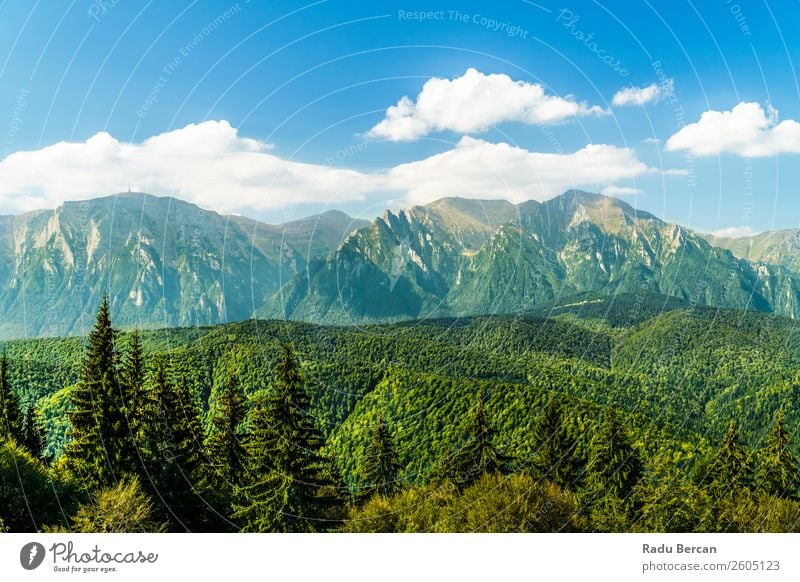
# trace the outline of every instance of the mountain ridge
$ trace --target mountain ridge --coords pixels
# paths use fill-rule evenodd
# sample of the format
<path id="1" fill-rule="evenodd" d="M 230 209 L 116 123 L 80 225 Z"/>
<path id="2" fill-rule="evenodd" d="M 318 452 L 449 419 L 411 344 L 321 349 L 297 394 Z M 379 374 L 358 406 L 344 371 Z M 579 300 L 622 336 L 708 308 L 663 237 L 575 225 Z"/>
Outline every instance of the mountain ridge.
<path id="1" fill-rule="evenodd" d="M 338 213 L 324 229 L 300 228 L 297 224 L 269 225 L 248 219 L 222 215 L 176 198 L 139 193 L 124 193 L 77 202 L 69 201 L 52 210 L 28 212 L 3 220 L 0 229 L 0 309 L 3 317 L 0 332 L 2 337 L 27 337 L 84 333 L 101 296 L 108 292 L 115 315 L 122 327 L 169 327 L 247 319 L 262 302 L 307 263 L 309 246 L 319 253 L 329 251 L 348 226 L 360 227 L 364 223 Z M 314 243 L 321 235 L 325 240 Z"/>
<path id="2" fill-rule="evenodd" d="M 387 210 L 371 221 L 358 220 L 336 210 L 274 226 L 247 217 L 219 214 L 173 197 L 138 193 L 123 193 L 0 218 L 0 334 L 1 338 L 83 334 L 102 295 L 108 293 L 115 320 L 124 329 L 204 325 L 262 317 L 349 325 L 435 317 L 528 312 L 570 296 L 658 293 L 695 304 L 773 312 L 792 317 L 800 316 L 800 277 L 789 264 L 746 260 L 686 227 L 662 220 L 619 199 L 571 189 L 545 202 L 442 198 L 428 204 Z"/>
<path id="3" fill-rule="evenodd" d="M 458 199 L 447 199 L 408 209 L 387 211 L 368 227 L 355 232 L 342 246 L 328 256 L 310 263 L 308 270 L 281 290 L 277 303 L 267 307 L 259 315 L 326 323 L 393 321 L 410 318 L 519 312 L 534 309 L 538 304 L 576 293 L 656 292 L 714 306 L 774 311 L 793 317 L 798 315 L 798 279 L 781 266 L 770 267 L 741 260 L 727 250 L 711 246 L 703 237 L 678 224 L 667 223 L 620 200 L 574 189 L 548 201 L 502 206 L 506 221 L 495 227 L 488 215 L 477 221 L 474 210 L 484 202 L 471 202 L 473 227 L 466 237 L 461 229 L 449 227 L 442 211 L 468 204 Z"/>

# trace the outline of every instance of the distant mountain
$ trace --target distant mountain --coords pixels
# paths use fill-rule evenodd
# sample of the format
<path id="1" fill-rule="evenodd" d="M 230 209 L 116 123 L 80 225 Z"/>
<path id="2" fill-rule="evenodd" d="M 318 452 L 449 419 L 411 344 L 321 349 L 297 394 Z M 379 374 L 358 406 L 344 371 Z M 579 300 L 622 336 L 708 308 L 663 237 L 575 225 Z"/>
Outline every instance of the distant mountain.
<path id="1" fill-rule="evenodd" d="M 577 191 L 570 191 L 544 203 L 528 202 L 514 206 L 506 202 L 447 199 L 401 211 L 387 211 L 370 225 L 350 235 L 335 252 L 310 262 L 307 270 L 295 277 L 260 314 L 319 322 L 341 323 L 397 320 L 407 318 L 530 311 L 546 303 L 581 293 L 626 294 L 660 293 L 697 304 L 771 311 L 794 317 L 800 313 L 800 280 L 782 265 L 753 264 L 711 244 L 700 235 L 679 225 L 667 223 L 618 199 Z"/>
<path id="2" fill-rule="evenodd" d="M 102 294 L 109 292 L 115 322 L 122 327 L 154 328 L 209 324 L 264 317 L 347 324 L 481 314 L 539 312 L 549 306 L 570 304 L 570 298 L 628 295 L 636 308 L 653 293 L 673 297 L 681 305 L 704 305 L 752 309 L 797 317 L 800 313 L 800 274 L 794 269 L 796 232 L 775 233 L 783 243 L 779 247 L 756 238 L 710 241 L 705 236 L 637 210 L 619 199 L 573 190 L 543 203 L 445 198 L 423 206 L 387 211 L 370 223 L 333 211 L 276 226 L 239 216 L 225 216 L 173 198 L 128 193 L 81 202 L 68 202 L 56 209 L 0 218 L 0 338 L 87 333 Z"/>
<path id="3" fill-rule="evenodd" d="M 268 225 L 241 217 L 220 215 L 176 199 L 137 193 L 128 193 L 81 202 L 68 202 L 54 210 L 0 217 L 0 308 L 2 312 L 1 337 L 22 337 L 86 333 L 102 294 L 108 291 L 116 322 L 123 327 L 171 327 L 246 319 L 288 280 L 305 267 L 310 257 L 333 251 L 349 231 L 367 224 L 335 211 L 284 225 Z"/>
<path id="4" fill-rule="evenodd" d="M 753 262 L 785 267 L 793 272 L 800 273 L 800 229 L 785 229 L 784 230 L 770 231 L 750 236 L 732 237 L 721 237 L 709 234 L 703 236 L 713 245 L 730 250 L 736 256 Z"/>

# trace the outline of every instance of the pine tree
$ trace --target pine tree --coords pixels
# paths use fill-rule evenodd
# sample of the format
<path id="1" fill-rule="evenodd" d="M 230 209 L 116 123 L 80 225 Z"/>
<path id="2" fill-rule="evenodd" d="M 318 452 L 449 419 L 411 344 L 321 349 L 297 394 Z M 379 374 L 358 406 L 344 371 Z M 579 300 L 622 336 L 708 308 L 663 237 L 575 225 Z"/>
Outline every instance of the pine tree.
<path id="1" fill-rule="evenodd" d="M 165 439 L 169 436 L 164 403 L 168 397 L 167 393 L 169 389 L 167 380 L 166 365 L 163 359 L 159 358 L 151 375 L 142 392 L 143 398 L 138 422 L 140 423 L 138 438 L 138 445 L 144 469 L 147 474 L 150 485 L 154 486 L 161 482 L 162 476 Z"/>
<path id="2" fill-rule="evenodd" d="M 201 428 L 197 406 L 183 377 L 174 385 L 169 381 L 166 363 L 161 359 L 157 364 L 149 393 L 149 400 L 143 421 L 147 423 L 142 432 L 142 450 L 149 463 L 148 472 L 153 486 L 174 529 L 181 530 L 191 530 L 202 526 L 204 519 L 204 505 L 198 494 L 195 483 L 199 476 L 201 465 Z"/>
<path id="3" fill-rule="evenodd" d="M 199 414 L 199 406 L 186 380 L 185 376 L 181 376 L 178 381 L 172 394 L 172 398 L 168 402 L 169 408 L 172 412 L 172 422 L 173 432 L 177 437 L 177 457 L 185 463 L 190 462 L 194 465 L 199 465 L 202 451 L 202 429 Z"/>
<path id="4" fill-rule="evenodd" d="M 748 487 L 751 468 L 747 453 L 739 441 L 735 424 L 731 420 L 728 430 L 710 464 L 706 478 L 713 497 L 720 498 L 735 495 L 741 488 Z"/>
<path id="5" fill-rule="evenodd" d="M 171 454 L 166 456 L 164 487 L 165 498 L 169 506 L 170 511 L 184 528 L 191 530 L 201 527 L 204 522 L 204 504 L 196 488 L 196 481 L 200 477 L 202 444 L 202 430 L 199 418 L 198 408 L 184 377 L 180 377 L 172 390 L 168 390 L 165 402 L 166 419 L 171 437 Z"/>
<path id="6" fill-rule="evenodd" d="M 628 434 L 622 424 L 620 412 L 614 404 L 610 404 L 606 410 L 604 420 L 591 441 L 586 473 L 585 487 L 581 494 L 583 506 L 588 507 L 592 530 L 604 532 L 618 532 L 629 531 L 637 508 L 633 492 L 643 475 L 643 467 L 640 457 L 630 441 Z"/>
<path id="7" fill-rule="evenodd" d="M 261 393 L 254 398 L 252 407 L 248 415 L 248 432 L 246 444 L 245 470 L 241 482 L 235 489 L 235 499 L 232 506 L 232 518 L 238 522 L 243 522 L 242 531 L 261 532 L 280 531 L 281 522 L 280 507 L 281 502 L 279 484 L 280 475 L 272 476 L 279 462 L 277 458 L 276 441 L 273 411 L 269 409 L 271 402 Z"/>
<path id="8" fill-rule="evenodd" d="M 140 335 L 137 329 L 131 333 L 120 375 L 120 382 L 123 392 L 124 407 L 128 431 L 128 436 L 125 440 L 121 455 L 125 460 L 126 465 L 132 468 L 139 467 L 138 473 L 144 475 L 142 468 L 143 460 L 142 453 L 139 449 L 142 429 L 142 419 L 145 411 L 147 396 L 145 389 L 145 364 Z"/>
<path id="9" fill-rule="evenodd" d="M 25 410 L 23 423 L 22 438 L 22 444 L 34 458 L 41 458 L 43 451 L 43 440 L 40 428 L 35 418 L 35 412 L 33 406 L 29 405 Z"/>
<path id="10" fill-rule="evenodd" d="M 673 464 L 672 460 L 668 456 L 654 459 L 645 476 L 636 489 L 634 493 L 641 508 L 641 519 L 636 525 L 644 531 L 657 532 L 691 532 L 708 530 L 711 524 L 711 504 L 707 493 L 700 487 L 688 480 L 683 470 Z"/>
<path id="11" fill-rule="evenodd" d="M 68 434 L 70 440 L 66 445 L 63 453 L 66 463 L 73 475 L 79 479 L 86 489 L 93 489 L 112 480 L 100 430 L 101 422 L 97 395 L 98 389 L 81 381 L 70 394 L 70 400 L 74 408 L 69 414 L 71 428 Z"/>
<path id="12" fill-rule="evenodd" d="M 552 394 L 546 403 L 542 414 L 537 421 L 532 437 L 534 452 L 531 467 L 536 477 L 548 479 L 563 487 L 571 487 L 577 478 L 578 471 L 574 453 L 576 444 L 569 437 L 566 430 L 561 406 L 556 396 Z"/>
<path id="13" fill-rule="evenodd" d="M 124 454 L 130 440 L 125 413 L 125 408 L 117 371 L 118 358 L 115 346 L 117 332 L 111 325 L 108 297 L 104 296 L 99 309 L 94 327 L 89 336 L 89 342 L 79 383 L 71 393 L 72 411 L 69 416 L 71 422 L 70 441 L 64 449 L 68 465 L 74 474 L 81 479 L 85 486 L 92 488 L 112 484 L 131 468 Z"/>
<path id="14" fill-rule="evenodd" d="M 796 498 L 800 489 L 800 478 L 797 459 L 790 451 L 790 436 L 785 426 L 784 412 L 780 410 L 777 414 L 771 430 L 758 454 L 758 466 L 755 478 L 756 487 L 761 491 L 780 498 Z"/>
<path id="15" fill-rule="evenodd" d="M 620 413 L 616 406 L 612 404 L 607 407 L 603 423 L 591 442 L 589 458 L 587 466 L 587 489 L 591 497 L 596 501 L 603 497 L 610 497 L 624 502 L 628 499 L 634 487 L 642 479 L 643 467 L 640 457 L 632 445 L 627 433 L 622 424 Z"/>
<path id="16" fill-rule="evenodd" d="M 8 379 L 8 361 L 6 353 L 0 354 L 0 437 L 10 437 L 19 440 L 22 432 L 19 403 L 17 397 L 11 389 Z"/>
<path id="17" fill-rule="evenodd" d="M 362 471 L 366 490 L 385 497 L 391 496 L 400 490 L 399 475 L 401 467 L 388 427 L 381 416 L 371 429 L 370 440 L 365 450 Z"/>
<path id="18" fill-rule="evenodd" d="M 434 473 L 434 480 L 448 480 L 460 488 L 464 488 L 475 482 L 484 474 L 504 473 L 508 471 L 512 458 L 504 454 L 502 450 L 495 444 L 496 431 L 490 424 L 485 407 L 485 397 L 480 397 L 471 417 L 463 429 L 461 442 L 444 457 L 439 467 Z"/>
<path id="19" fill-rule="evenodd" d="M 229 373 L 227 382 L 217 396 L 215 407 L 211 415 L 209 433 L 204 445 L 207 462 L 202 482 L 202 489 L 218 499 L 223 506 L 224 513 L 229 513 L 230 501 L 235 487 L 239 485 L 243 474 L 247 453 L 244 446 L 244 439 L 240 432 L 246 416 L 246 410 L 241 390 L 236 377 L 233 373 Z"/>
<path id="20" fill-rule="evenodd" d="M 322 454 L 323 438 L 310 413 L 310 399 L 305 390 L 297 362 L 290 346 L 286 346 L 277 368 L 277 379 L 268 396 L 257 399 L 250 416 L 250 433 L 247 444 L 248 460 L 244 484 L 238 489 L 233 518 L 241 523 L 244 531 L 259 532 L 307 532 L 325 530 L 337 524 L 340 517 L 337 510 L 341 509 L 343 485 L 333 463 Z"/>
<path id="21" fill-rule="evenodd" d="M 752 527 L 752 514 L 755 503 L 753 494 L 749 487 L 751 482 L 751 465 L 746 451 L 739 441 L 735 424 L 731 421 L 728 430 L 723 438 L 720 446 L 709 464 L 705 478 L 709 495 L 712 503 L 714 524 L 713 531 L 733 533 L 747 531 Z"/>

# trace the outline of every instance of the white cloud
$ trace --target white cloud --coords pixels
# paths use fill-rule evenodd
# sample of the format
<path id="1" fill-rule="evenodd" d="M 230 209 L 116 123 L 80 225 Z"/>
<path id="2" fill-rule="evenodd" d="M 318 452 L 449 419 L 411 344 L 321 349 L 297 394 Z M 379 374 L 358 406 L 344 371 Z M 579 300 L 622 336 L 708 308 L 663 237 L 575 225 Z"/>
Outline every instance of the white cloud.
<path id="1" fill-rule="evenodd" d="M 611 185 L 601 191 L 602 194 L 608 196 L 626 196 L 639 195 L 645 193 L 641 190 L 636 188 L 630 187 L 622 187 Z"/>
<path id="2" fill-rule="evenodd" d="M 702 114 L 698 122 L 685 126 L 669 138 L 665 147 L 670 151 L 686 150 L 697 156 L 705 156 L 730 153 L 745 157 L 764 157 L 784 153 L 800 153 L 800 123 L 793 120 L 788 120 L 778 123 L 778 111 L 768 105 L 766 111 L 758 103 L 741 102 L 729 111 L 707 111 Z"/>
<path id="3" fill-rule="evenodd" d="M 291 203 L 325 201 L 340 190 L 352 198 L 358 198 L 358 192 L 350 193 L 346 188 L 361 175 L 353 171 L 287 161 L 267 152 L 272 146 L 242 136 L 226 121 L 207 121 L 157 135 L 137 144 L 121 142 L 105 132 L 98 133 L 84 142 L 73 143 L 61 142 L 39 150 L 12 153 L 0 162 L 0 207 L 5 211 L 19 212 L 36 208 L 51 208 L 66 200 L 79 200 L 127 190 L 130 184 L 143 191 L 180 197 L 206 207 L 225 211 L 235 208 L 264 208 L 285 206 Z"/>
<path id="4" fill-rule="evenodd" d="M 52 208 L 67 200 L 80 200 L 125 191 L 131 184 L 135 189 L 159 195 L 174 195 L 214 211 L 243 213 L 290 206 L 297 203 L 334 203 L 390 194 L 411 203 L 422 203 L 446 196 L 482 198 L 504 198 L 517 202 L 529 199 L 545 200 L 572 188 L 595 189 L 657 171 L 641 162 L 631 149 L 592 143 L 574 153 L 536 153 L 505 143 L 493 143 L 465 136 L 448 151 L 372 174 L 324 165 L 287 161 L 269 152 L 270 145 L 240 136 L 227 121 L 208 121 L 154 136 L 139 144 L 121 142 L 103 131 L 81 143 L 59 143 L 39 150 L 13 153 L 0 162 L 0 212 L 17 212 L 38 208 Z"/>
<path id="5" fill-rule="evenodd" d="M 454 149 L 423 160 L 397 166 L 386 174 L 386 183 L 393 188 L 407 191 L 409 199 L 415 203 L 424 203 L 446 196 L 458 196 L 507 199 L 513 202 L 549 199 L 571 188 L 598 188 L 605 184 L 655 172 L 638 159 L 632 150 L 609 145 L 589 145 L 573 153 L 561 154 L 531 152 L 505 143 L 493 143 L 469 137 L 463 137 Z"/>
<path id="6" fill-rule="evenodd" d="M 672 79 L 668 79 L 664 83 L 660 84 L 654 83 L 645 87 L 626 87 L 619 90 L 613 97 L 612 102 L 613 106 L 641 106 L 651 102 L 656 103 L 667 97 L 674 92 L 674 84 Z"/>
<path id="7" fill-rule="evenodd" d="M 733 238 L 746 236 L 750 236 L 756 234 L 752 228 L 748 226 L 742 226 L 738 227 L 729 227 L 717 230 L 711 233 L 713 236 L 723 238 Z"/>
<path id="8" fill-rule="evenodd" d="M 432 78 L 426 82 L 415 101 L 407 96 L 402 97 L 397 104 L 387 109 L 384 119 L 368 132 L 369 137 L 383 138 L 393 141 L 413 141 L 436 131 L 448 130 L 463 134 L 481 132 L 501 122 L 514 121 L 530 124 L 555 124 L 576 116 L 596 115 L 606 113 L 602 108 L 575 101 L 574 97 L 569 95 L 563 97 L 547 94 L 543 85 L 521 81 L 515 81 L 505 74 L 484 74 L 470 67 L 462 76 L 452 79 Z"/>

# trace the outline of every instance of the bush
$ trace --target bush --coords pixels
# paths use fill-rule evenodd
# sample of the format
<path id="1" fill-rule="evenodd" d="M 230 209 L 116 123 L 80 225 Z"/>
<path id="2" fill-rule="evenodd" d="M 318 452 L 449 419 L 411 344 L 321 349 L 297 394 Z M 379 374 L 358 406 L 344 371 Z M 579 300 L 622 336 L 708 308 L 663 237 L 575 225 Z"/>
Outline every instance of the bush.
<path id="1" fill-rule="evenodd" d="M 74 504 L 72 492 L 60 480 L 53 478 L 44 465 L 11 440 L 2 440 L 0 444 L 0 517 L 6 529 L 11 532 L 35 532 L 44 523 L 55 523 L 64 521 L 63 505 L 68 509 Z"/>
<path id="2" fill-rule="evenodd" d="M 152 500 L 142 491 L 138 478 L 133 477 L 122 480 L 114 486 L 100 491 L 95 495 L 91 504 L 81 505 L 72 521 L 72 531 L 78 533 L 124 533 L 161 532 L 166 529 L 166 524 L 160 522 L 156 519 Z"/>
<path id="3" fill-rule="evenodd" d="M 509 477 L 487 474 L 459 494 L 454 486 L 449 484 L 408 489 L 390 498 L 375 496 L 361 508 L 353 513 L 343 531 L 356 532 L 543 532 L 578 531 L 582 526 L 577 503 L 572 494 L 549 482 L 541 483 L 529 475 L 517 474 Z"/>
<path id="4" fill-rule="evenodd" d="M 509 477 L 498 475 L 485 475 L 458 498 L 448 517 L 444 531 L 479 532 L 485 533 L 506 532 L 551 532 L 576 531 L 579 509 L 573 495 L 550 482 L 541 482 L 528 475 L 518 474 Z"/>
<path id="5" fill-rule="evenodd" d="M 800 505 L 796 501 L 765 495 L 757 496 L 756 505 L 757 509 L 753 514 L 747 531 L 763 533 L 795 533 L 800 532 Z"/>

